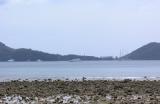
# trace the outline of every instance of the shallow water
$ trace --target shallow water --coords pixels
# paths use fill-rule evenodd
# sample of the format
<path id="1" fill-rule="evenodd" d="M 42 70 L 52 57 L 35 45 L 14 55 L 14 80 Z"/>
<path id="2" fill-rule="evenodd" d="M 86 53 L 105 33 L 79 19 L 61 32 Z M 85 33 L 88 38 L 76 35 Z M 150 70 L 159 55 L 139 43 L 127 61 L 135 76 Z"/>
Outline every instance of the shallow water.
<path id="1" fill-rule="evenodd" d="M 145 76 L 152 77 L 157 78 L 155 77 L 160 77 L 160 61 L 90 61 L 70 62 L 64 62 L 60 61 L 62 62 L 1 62 L 0 65 L 0 80 L 4 80 L 19 79 L 32 79 L 57 78 L 70 78 L 68 79 L 80 78 L 84 77 L 91 78 L 140 78 Z"/>

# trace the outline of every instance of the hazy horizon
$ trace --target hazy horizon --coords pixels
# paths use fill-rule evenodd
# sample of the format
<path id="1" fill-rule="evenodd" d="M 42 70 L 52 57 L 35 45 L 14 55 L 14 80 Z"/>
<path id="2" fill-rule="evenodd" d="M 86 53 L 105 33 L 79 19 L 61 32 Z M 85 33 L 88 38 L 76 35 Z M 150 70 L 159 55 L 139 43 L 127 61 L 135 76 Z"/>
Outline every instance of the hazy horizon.
<path id="1" fill-rule="evenodd" d="M 110 1 L 100 0 L 0 0 L 0 41 L 11 47 L 16 48 L 29 48 L 46 52 L 58 54 L 72 54 L 100 56 L 119 56 L 120 50 L 125 54 L 126 54 L 150 42 L 160 42 L 160 16 L 159 12 L 160 8 L 160 1 L 156 0 L 150 1 L 152 0 L 114 0 Z"/>

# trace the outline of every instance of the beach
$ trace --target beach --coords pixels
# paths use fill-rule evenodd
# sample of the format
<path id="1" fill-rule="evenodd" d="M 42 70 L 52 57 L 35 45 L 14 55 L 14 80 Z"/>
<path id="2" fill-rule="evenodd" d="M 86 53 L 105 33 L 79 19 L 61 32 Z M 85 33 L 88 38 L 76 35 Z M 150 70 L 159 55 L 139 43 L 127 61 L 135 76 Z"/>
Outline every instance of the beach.
<path id="1" fill-rule="evenodd" d="M 133 80 L 129 79 L 119 80 L 88 80 L 85 78 L 81 79 L 83 80 L 51 80 L 53 79 L 37 80 L 30 81 L 28 80 L 17 80 L 2 82 L 0 82 L 0 103 L 3 104 L 159 104 L 160 100 L 160 81 L 158 80 Z"/>

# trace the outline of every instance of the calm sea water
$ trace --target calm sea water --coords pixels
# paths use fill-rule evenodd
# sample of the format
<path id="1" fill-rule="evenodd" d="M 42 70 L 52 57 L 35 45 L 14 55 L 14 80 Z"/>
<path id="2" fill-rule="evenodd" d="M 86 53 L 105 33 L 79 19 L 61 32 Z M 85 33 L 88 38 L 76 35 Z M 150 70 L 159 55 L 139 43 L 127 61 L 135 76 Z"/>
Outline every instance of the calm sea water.
<path id="1" fill-rule="evenodd" d="M 76 78 L 80 78 L 84 77 L 91 78 L 137 78 L 146 76 L 151 77 L 160 77 L 160 61 L 81 61 L 79 62 L 1 62 L 0 65 L 0 80 L 4 80 L 19 79 L 32 79 L 55 78 L 70 78 L 68 79 Z"/>

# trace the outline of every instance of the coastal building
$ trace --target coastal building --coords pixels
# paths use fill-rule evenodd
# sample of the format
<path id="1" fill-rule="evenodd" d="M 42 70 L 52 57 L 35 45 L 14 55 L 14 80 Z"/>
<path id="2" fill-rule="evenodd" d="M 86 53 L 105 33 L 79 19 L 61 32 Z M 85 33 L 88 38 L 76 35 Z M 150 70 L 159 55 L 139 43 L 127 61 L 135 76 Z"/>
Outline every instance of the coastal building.
<path id="1" fill-rule="evenodd" d="M 13 59 L 9 59 L 8 62 L 14 62 L 16 60 Z"/>

